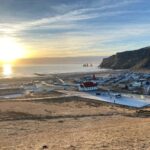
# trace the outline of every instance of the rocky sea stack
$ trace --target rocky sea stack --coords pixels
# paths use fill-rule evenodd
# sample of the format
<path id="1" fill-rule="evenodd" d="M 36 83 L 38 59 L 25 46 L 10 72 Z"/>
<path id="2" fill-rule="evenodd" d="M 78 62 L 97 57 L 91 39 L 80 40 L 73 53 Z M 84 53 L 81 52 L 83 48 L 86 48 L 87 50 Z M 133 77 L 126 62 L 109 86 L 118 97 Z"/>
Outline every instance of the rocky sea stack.
<path id="1" fill-rule="evenodd" d="M 115 55 L 113 55 L 107 58 L 104 58 L 101 64 L 100 65 L 101 68 L 116 69 L 150 69 L 150 47 L 144 47 L 146 48 L 142 48 L 138 50 L 131 51 L 127 51 L 118 53 Z"/>

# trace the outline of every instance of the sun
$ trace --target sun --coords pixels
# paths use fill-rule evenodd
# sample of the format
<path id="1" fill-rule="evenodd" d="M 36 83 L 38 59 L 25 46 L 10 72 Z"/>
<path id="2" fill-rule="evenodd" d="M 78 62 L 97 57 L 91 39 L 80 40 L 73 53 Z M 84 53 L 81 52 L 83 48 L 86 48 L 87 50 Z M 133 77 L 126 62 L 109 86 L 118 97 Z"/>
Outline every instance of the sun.
<path id="1" fill-rule="evenodd" d="M 17 59 L 24 57 L 25 53 L 25 50 L 21 44 L 17 42 L 14 38 L 8 37 L 2 37 L 4 38 L 0 38 L 0 61 L 5 62 L 3 63 L 15 61 Z"/>

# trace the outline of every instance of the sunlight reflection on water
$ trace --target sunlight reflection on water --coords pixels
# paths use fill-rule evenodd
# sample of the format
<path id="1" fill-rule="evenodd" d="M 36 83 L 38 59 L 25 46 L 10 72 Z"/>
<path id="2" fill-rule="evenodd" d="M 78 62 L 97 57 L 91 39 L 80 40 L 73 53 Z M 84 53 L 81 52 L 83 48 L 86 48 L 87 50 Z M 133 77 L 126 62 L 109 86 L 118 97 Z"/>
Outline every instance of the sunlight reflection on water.
<path id="1" fill-rule="evenodd" d="M 2 68 L 4 70 L 2 70 L 4 78 L 5 77 L 11 77 L 12 73 L 12 68 L 11 64 L 4 64 Z"/>

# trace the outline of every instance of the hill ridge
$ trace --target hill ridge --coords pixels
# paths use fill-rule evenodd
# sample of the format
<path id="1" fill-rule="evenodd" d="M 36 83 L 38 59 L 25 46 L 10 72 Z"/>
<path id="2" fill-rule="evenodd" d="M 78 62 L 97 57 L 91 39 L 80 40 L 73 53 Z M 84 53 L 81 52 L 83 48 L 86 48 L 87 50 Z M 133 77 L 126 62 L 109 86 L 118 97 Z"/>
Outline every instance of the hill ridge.
<path id="1" fill-rule="evenodd" d="M 146 47 L 145 47 L 137 50 L 121 52 L 117 53 L 116 54 L 109 57 L 103 59 L 102 63 L 100 65 L 101 68 L 116 69 L 150 69 L 150 46 Z"/>

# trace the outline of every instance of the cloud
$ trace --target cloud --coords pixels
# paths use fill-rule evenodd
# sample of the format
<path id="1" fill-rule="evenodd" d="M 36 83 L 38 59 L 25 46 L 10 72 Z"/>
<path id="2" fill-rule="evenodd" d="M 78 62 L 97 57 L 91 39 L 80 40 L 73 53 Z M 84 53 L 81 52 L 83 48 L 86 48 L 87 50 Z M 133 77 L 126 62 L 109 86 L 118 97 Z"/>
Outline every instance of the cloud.
<path id="1" fill-rule="evenodd" d="M 60 14 L 52 17 L 52 16 L 39 19 L 27 22 L 23 22 L 16 24 L 4 24 L 6 23 L 0 24 L 0 27 L 2 27 L 0 31 L 1 32 L 8 34 L 9 33 L 16 33 L 25 30 L 39 28 L 53 28 L 54 30 L 54 24 L 61 29 L 62 27 L 64 30 L 64 23 L 66 23 L 66 28 L 68 27 L 67 24 L 68 23 L 76 22 L 77 21 L 82 21 L 97 18 L 122 14 L 129 13 L 133 13 L 130 11 L 118 11 L 110 10 L 113 8 L 119 8 L 126 5 L 139 2 L 139 0 L 124 0 L 120 2 L 116 1 L 114 1 L 114 3 L 107 4 L 100 6 L 96 7 L 80 8 L 68 12 L 64 14 Z M 67 7 L 65 4 L 63 7 Z M 104 10 L 107 10 L 105 13 Z M 58 24 L 60 25 L 57 25 Z"/>
<path id="2" fill-rule="evenodd" d="M 123 1 L 114 0 L 106 1 L 100 1 L 101 3 L 86 7 L 76 7 L 71 10 L 67 8 L 69 6 L 64 5 L 62 9 L 58 11 L 59 13 L 53 16 L 45 17 L 38 19 L 30 21 L 26 21 L 19 23 L 14 24 L 4 23 L 0 23 L 0 34 L 7 34 L 11 36 L 22 39 L 22 41 L 34 48 L 31 49 L 42 50 L 45 55 L 50 54 L 60 55 L 65 54 L 69 56 L 74 55 L 89 55 L 104 54 L 108 54 L 112 53 L 121 49 L 129 48 L 129 46 L 135 45 L 131 43 L 125 43 L 124 41 L 129 39 L 130 37 L 134 39 L 140 37 L 150 34 L 149 23 L 145 24 L 140 22 L 139 24 L 133 23 L 129 23 L 110 21 L 110 23 L 103 22 L 103 18 L 110 20 L 115 16 L 122 16 L 122 15 L 150 13 L 150 10 L 124 9 L 125 6 L 129 7 L 129 5 L 141 2 L 141 0 L 121 0 Z M 120 41 L 123 40 L 122 44 Z M 63 10 L 67 9 L 67 11 Z"/>

